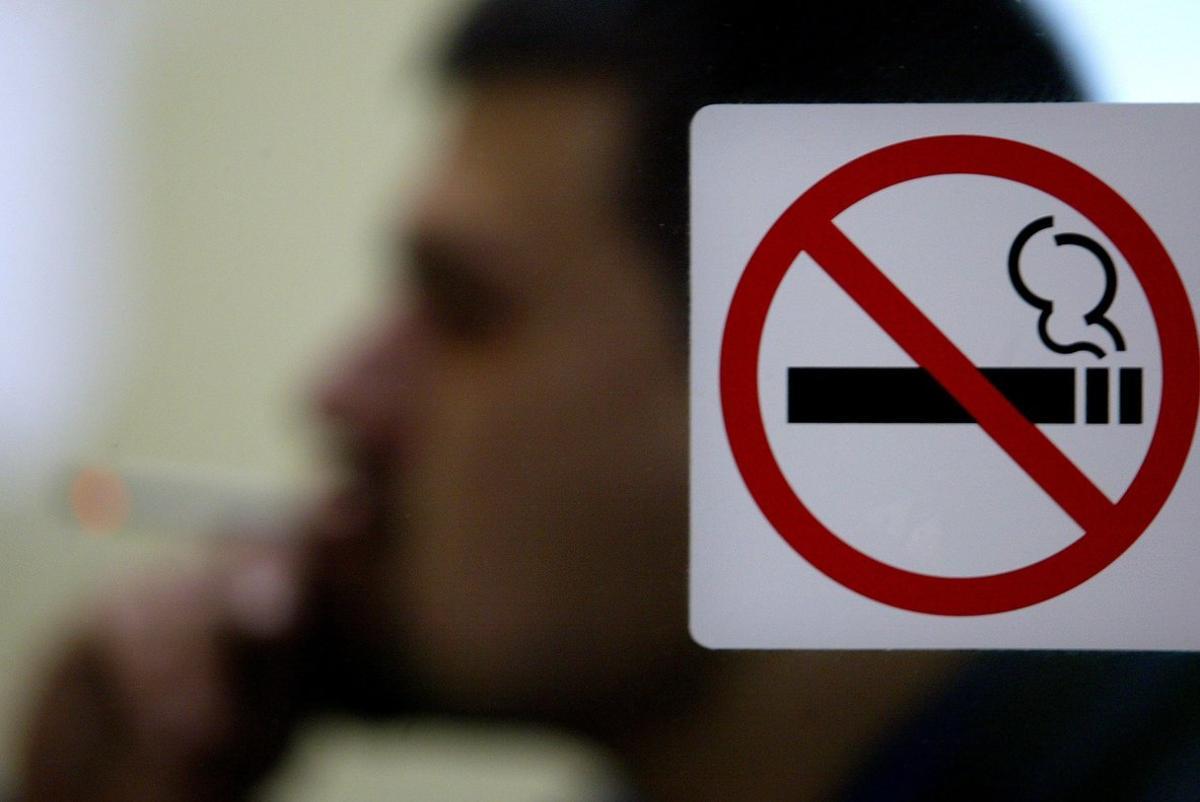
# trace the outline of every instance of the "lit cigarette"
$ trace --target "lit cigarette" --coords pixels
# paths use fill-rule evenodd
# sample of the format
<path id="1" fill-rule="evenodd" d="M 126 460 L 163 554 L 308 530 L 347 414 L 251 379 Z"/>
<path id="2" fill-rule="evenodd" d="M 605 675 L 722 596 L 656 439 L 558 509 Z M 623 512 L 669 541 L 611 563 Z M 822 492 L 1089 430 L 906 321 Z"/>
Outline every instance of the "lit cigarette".
<path id="1" fill-rule="evenodd" d="M 102 535 L 131 531 L 203 535 L 270 536 L 286 530 L 279 525 L 295 510 L 298 493 L 254 478 L 213 469 L 166 465 L 87 466 L 70 472 L 66 490 L 66 501 L 72 519 L 87 533 Z"/>

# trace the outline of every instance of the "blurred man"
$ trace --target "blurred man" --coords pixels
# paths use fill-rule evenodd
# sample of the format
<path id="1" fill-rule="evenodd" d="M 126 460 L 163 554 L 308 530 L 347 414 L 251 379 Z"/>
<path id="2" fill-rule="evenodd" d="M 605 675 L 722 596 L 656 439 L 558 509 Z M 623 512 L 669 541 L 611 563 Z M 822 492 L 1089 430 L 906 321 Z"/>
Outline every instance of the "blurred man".
<path id="1" fill-rule="evenodd" d="M 1077 665 L 1023 662 L 957 678 L 963 659 L 940 653 L 711 653 L 692 644 L 686 630 L 687 447 L 686 296 L 687 124 L 695 110 L 709 102 L 1062 100 L 1075 93 L 1054 53 L 1011 4 L 992 2 L 842 2 L 781 10 L 742 4 L 497 0 L 475 13 L 453 40 L 444 64 L 464 110 L 414 214 L 397 229 L 396 291 L 317 394 L 340 479 L 306 521 L 295 548 L 246 547 L 196 575 L 166 577 L 107 599 L 63 651 L 29 729 L 25 783 L 29 800 L 227 800 L 241 798 L 270 767 L 305 716 L 331 708 L 378 714 L 437 712 L 539 720 L 584 732 L 620 756 L 644 798 L 664 800 L 923 798 L 960 791 L 979 767 L 983 798 L 1044 756 L 1059 781 L 1076 769 L 1054 745 L 1076 709 L 1069 700 L 1030 751 L 1016 745 L 1027 728 L 1000 690 L 1008 678 L 1047 674 L 1041 696 L 1091 698 L 1096 682 Z M 990 728 L 1002 710 L 1011 717 L 1003 731 Z"/>

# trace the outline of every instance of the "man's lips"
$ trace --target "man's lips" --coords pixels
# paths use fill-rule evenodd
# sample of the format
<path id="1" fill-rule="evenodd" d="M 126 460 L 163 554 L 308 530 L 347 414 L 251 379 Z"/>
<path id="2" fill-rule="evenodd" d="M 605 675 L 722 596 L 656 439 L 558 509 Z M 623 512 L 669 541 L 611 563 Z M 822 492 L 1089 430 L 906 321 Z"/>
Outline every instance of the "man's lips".
<path id="1" fill-rule="evenodd" d="M 365 623 L 377 609 L 381 571 L 386 571 L 388 546 L 386 484 L 373 476 L 351 475 L 331 486 L 312 509 L 306 525 L 304 556 L 303 560 L 308 614 L 344 636 L 350 631 L 361 631 Z"/>
<path id="2" fill-rule="evenodd" d="M 371 483 L 359 480 L 341 483 L 329 490 L 317 505 L 311 521 L 312 533 L 317 541 L 331 545 L 342 541 L 366 539 L 379 534 L 378 529 L 383 526 L 385 517 L 382 513 L 384 502 L 378 497 L 381 491 Z"/>
<path id="3" fill-rule="evenodd" d="M 392 502 L 393 477 L 399 473 L 394 456 L 376 442 L 343 433 L 328 443 L 332 470 L 331 480 L 313 508 L 310 520 L 311 534 L 316 541 L 332 544 L 343 541 L 379 539 L 383 534 L 389 519 L 388 510 Z"/>

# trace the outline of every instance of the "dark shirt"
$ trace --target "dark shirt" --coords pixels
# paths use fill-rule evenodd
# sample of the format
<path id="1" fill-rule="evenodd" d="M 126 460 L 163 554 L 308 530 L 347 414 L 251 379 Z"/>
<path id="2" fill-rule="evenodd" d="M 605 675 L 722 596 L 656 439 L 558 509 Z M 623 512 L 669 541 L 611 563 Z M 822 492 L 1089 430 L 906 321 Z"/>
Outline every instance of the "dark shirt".
<path id="1" fill-rule="evenodd" d="M 983 653 L 943 696 L 894 733 L 840 798 L 840 802 L 903 802 L 921 800 L 1149 800 L 1167 802 L 1200 800 L 1200 655 L 1170 653 Z"/>

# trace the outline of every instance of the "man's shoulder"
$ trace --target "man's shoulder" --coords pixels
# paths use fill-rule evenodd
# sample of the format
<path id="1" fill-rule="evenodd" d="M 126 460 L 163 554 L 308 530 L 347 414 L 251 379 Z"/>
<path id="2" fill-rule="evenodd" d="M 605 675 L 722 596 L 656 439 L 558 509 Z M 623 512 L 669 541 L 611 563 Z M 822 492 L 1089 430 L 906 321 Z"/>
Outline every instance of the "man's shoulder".
<path id="1" fill-rule="evenodd" d="M 1044 653 L 985 653 L 974 660 L 944 694 L 894 732 L 861 771 L 843 799 L 849 802 L 872 800 L 984 799 L 1061 800 L 1106 798 L 1168 800 L 1193 798 L 1200 786 L 1200 655 L 1173 653 Z"/>

